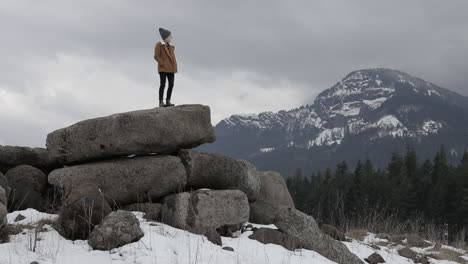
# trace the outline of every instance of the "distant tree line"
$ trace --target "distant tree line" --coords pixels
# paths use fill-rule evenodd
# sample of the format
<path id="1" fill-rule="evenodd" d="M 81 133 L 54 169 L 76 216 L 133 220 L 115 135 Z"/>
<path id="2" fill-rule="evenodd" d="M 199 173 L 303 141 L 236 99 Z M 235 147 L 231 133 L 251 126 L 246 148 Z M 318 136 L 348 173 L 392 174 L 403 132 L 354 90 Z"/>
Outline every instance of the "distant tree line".
<path id="1" fill-rule="evenodd" d="M 395 219 L 400 222 L 411 221 L 418 218 L 418 228 L 423 229 L 426 224 L 430 224 L 442 230 L 439 235 L 444 235 L 449 242 L 458 239 L 467 241 L 466 230 L 468 226 L 468 151 L 464 152 L 459 164 L 455 166 L 449 164 L 443 145 L 433 159 L 420 162 L 414 149 L 408 146 L 404 154 L 393 153 L 385 169 L 375 169 L 371 160 L 358 161 L 354 170 L 350 171 L 345 161 L 339 163 L 334 170 L 329 169 L 304 176 L 299 168 L 292 176 L 287 178 L 287 185 L 298 209 L 315 217 L 321 223 L 332 224 L 345 229 L 351 225 L 359 226 L 365 218 L 371 215 L 377 215 L 382 219 Z"/>

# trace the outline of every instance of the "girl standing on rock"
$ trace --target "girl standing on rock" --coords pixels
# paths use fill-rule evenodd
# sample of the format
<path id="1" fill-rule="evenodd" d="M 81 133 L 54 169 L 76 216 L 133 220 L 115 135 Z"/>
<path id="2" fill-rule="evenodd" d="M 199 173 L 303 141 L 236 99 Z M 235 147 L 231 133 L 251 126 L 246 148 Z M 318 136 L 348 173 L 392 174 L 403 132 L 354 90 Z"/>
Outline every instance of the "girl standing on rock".
<path id="1" fill-rule="evenodd" d="M 171 98 L 174 82 L 175 73 L 177 73 L 177 63 L 174 51 L 176 46 L 171 45 L 172 40 L 172 36 L 170 31 L 159 27 L 159 32 L 161 36 L 162 40 L 157 42 L 155 48 L 154 54 L 154 58 L 158 63 L 158 70 L 160 78 L 159 97 L 159 107 L 163 107 L 174 106 L 171 102 Z M 168 87 L 166 99 L 166 104 L 163 102 L 166 77 L 168 81 Z"/>

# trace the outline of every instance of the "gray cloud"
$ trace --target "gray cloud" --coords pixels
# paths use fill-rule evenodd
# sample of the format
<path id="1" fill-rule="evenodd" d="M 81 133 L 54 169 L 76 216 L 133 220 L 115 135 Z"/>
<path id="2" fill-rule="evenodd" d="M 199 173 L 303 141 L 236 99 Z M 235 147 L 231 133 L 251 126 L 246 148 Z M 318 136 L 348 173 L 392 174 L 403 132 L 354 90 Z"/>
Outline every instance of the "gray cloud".
<path id="1" fill-rule="evenodd" d="M 388 67 L 402 70 L 468 96 L 468 15 L 468 2 L 463 0 L 442 1 L 428 0 L 402 1 L 343 0 L 297 1 L 161 1 L 139 0 L 65 1 L 61 0 L 35 1 L 11 1 L 0 6 L 0 28 L 2 44 L 0 51 L 0 103 L 0 123 L 9 125 L 0 131 L 0 144 L 12 144 L 42 146 L 47 132 L 86 118 L 117 112 L 151 107 L 155 105 L 157 81 L 156 65 L 152 57 L 154 43 L 159 40 L 158 27 L 165 27 L 173 32 L 180 69 L 177 75 L 174 99 L 176 103 L 203 103 L 211 105 L 215 123 L 230 114 L 285 109 L 311 102 L 318 92 L 331 86 L 352 70 L 373 67 Z"/>

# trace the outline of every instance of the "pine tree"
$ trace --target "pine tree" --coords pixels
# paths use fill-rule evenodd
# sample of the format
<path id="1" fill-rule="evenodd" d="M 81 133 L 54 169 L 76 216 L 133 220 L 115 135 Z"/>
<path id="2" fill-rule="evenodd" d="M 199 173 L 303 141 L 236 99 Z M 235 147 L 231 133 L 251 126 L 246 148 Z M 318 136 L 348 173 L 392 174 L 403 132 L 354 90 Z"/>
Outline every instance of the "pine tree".
<path id="1" fill-rule="evenodd" d="M 442 224 L 445 222 L 446 218 L 444 214 L 445 212 L 448 183 L 449 169 L 446 156 L 444 147 L 442 145 L 434 159 L 434 165 L 431 177 L 431 183 L 433 187 L 429 194 L 428 205 L 428 213 L 432 219 L 434 219 L 437 223 Z"/>
<path id="2" fill-rule="evenodd" d="M 364 177 L 364 167 L 359 159 L 357 163 L 355 170 L 351 177 L 352 181 L 350 182 L 350 186 L 346 194 L 345 203 L 345 210 L 347 215 L 352 218 L 356 218 L 361 212 L 362 206 L 362 198 L 363 194 L 361 189 L 362 187 L 362 181 Z"/>

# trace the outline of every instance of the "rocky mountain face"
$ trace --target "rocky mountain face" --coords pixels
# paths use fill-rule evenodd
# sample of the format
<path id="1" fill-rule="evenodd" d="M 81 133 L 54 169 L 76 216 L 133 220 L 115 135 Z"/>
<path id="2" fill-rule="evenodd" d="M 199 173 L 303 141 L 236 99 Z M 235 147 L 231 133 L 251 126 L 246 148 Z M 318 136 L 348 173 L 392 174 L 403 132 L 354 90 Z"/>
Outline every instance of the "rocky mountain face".
<path id="1" fill-rule="evenodd" d="M 270 112 L 248 115 L 234 115 L 221 121 L 216 125 L 217 143 L 202 146 L 202 150 L 221 153 L 249 160 L 262 169 L 275 170 L 289 176 L 297 167 L 306 172 L 333 167 L 338 161 L 347 160 L 351 166 L 359 159 L 369 158 L 378 166 L 383 166 L 388 160 L 392 152 L 402 152 L 408 144 L 417 150 L 421 158 L 430 158 L 437 149 L 444 145 L 450 160 L 455 162 L 468 146 L 468 98 L 400 71 L 387 69 L 367 69 L 351 72 L 341 81 L 318 95 L 312 104 L 287 111 Z"/>

